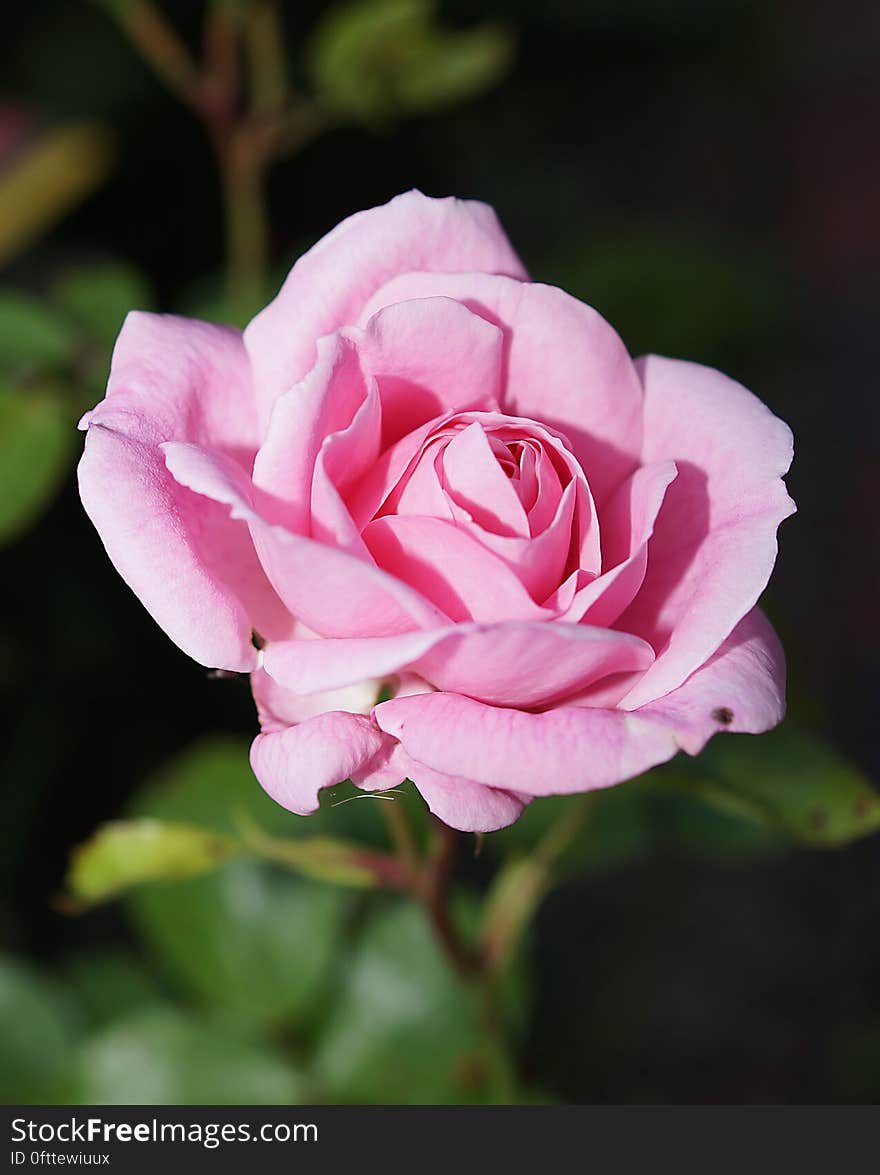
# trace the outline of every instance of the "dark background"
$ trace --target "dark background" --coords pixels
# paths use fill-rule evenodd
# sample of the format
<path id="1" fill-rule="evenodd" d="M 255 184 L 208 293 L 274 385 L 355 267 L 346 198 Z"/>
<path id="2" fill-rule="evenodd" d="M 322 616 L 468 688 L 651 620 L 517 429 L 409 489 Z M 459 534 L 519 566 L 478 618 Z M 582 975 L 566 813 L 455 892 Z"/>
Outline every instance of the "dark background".
<path id="1" fill-rule="evenodd" d="M 408 188 L 483 198 L 494 205 L 535 278 L 566 287 L 610 317 L 634 353 L 649 349 L 720 366 L 752 389 L 795 430 L 796 461 L 788 483 L 800 510 L 782 529 L 780 558 L 766 605 L 787 646 L 791 708 L 878 778 L 880 408 L 876 383 L 880 298 L 879 10 L 872 0 L 498 0 L 441 4 L 448 25 L 497 17 L 518 32 L 517 61 L 505 81 L 483 97 L 428 118 L 406 120 L 375 133 L 353 127 L 331 133 L 272 173 L 273 253 L 279 269 L 344 216 Z M 626 864 L 566 884 L 546 901 L 537 924 L 538 981 L 523 1057 L 527 1069 L 554 1097 L 569 1101 L 770 1102 L 880 1100 L 880 839 L 832 852 L 793 850 L 743 862 L 700 859 L 662 841 Z M 203 732 L 255 729 L 248 693 L 234 684 L 212 682 L 162 635 L 113 571 L 80 507 L 72 480 L 40 524 L 0 553 L 3 826 L 0 928 L 10 949 L 50 964 L 71 948 L 114 941 L 128 933 L 113 909 L 74 921 L 51 910 L 68 853 L 165 759 Z M 41 2 L 5 6 L 0 98 L 32 105 L 46 124 L 88 115 L 110 124 L 120 153 L 110 181 L 0 277 L 35 290 L 58 259 L 114 257 L 145 271 L 162 309 L 187 309 L 219 265 L 223 231 L 213 164 L 200 126 L 170 98 L 96 5 Z M 292 60 L 321 4 L 287 5 Z M 199 4 L 172 5 L 178 23 L 197 29 Z"/>

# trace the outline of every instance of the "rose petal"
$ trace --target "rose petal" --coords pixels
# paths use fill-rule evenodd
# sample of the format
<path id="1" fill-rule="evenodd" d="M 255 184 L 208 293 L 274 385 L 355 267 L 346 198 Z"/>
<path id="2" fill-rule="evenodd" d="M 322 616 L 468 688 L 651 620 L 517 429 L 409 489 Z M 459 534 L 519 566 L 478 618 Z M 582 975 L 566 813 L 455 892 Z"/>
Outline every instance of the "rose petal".
<path id="1" fill-rule="evenodd" d="M 367 679 L 340 689 L 304 694 L 283 687 L 261 668 L 251 673 L 250 681 L 261 729 L 265 733 L 275 732 L 300 723 L 329 711 L 342 711 L 368 715 L 375 704 L 380 686 L 380 681 Z"/>
<path id="2" fill-rule="evenodd" d="M 481 203 L 451 199 L 431 199 L 414 190 L 390 201 L 387 205 L 358 213 L 344 221 L 297 261 L 276 298 L 251 322 L 244 335 L 253 366 L 261 419 L 267 420 L 275 399 L 305 376 L 315 360 L 315 340 L 359 319 L 362 307 L 375 290 L 397 274 L 412 271 L 480 271 L 509 274 L 519 279 L 527 276 L 491 208 Z"/>
<path id="3" fill-rule="evenodd" d="M 192 445 L 170 444 L 163 447 L 168 468 L 180 484 L 231 509 L 231 516 L 248 522 L 263 568 L 292 613 L 316 633 L 329 636 L 359 636 L 367 625 L 372 633 L 383 635 L 423 627 L 431 628 L 446 625 L 450 619 L 404 583 L 350 554 L 267 523 L 254 506 L 251 481 L 236 464 Z"/>
<path id="4" fill-rule="evenodd" d="M 322 714 L 298 725 L 275 732 L 258 735 L 252 744 L 250 758 L 253 771 L 265 791 L 280 805 L 300 815 L 309 815 L 318 809 L 320 789 L 334 786 L 359 772 L 368 770 L 371 763 L 387 752 L 390 740 L 379 731 L 368 717 L 337 711 Z"/>
<path id="5" fill-rule="evenodd" d="M 163 629 L 188 654 L 204 665 L 247 672 L 256 662 L 250 633 L 254 628 L 267 637 L 288 633 L 291 620 L 260 568 L 246 525 L 231 520 L 227 511 L 189 493 L 170 476 L 159 446 L 170 439 L 208 444 L 231 460 L 252 461 L 256 431 L 248 361 L 238 332 L 183 319 L 138 313 L 129 315 L 117 340 L 106 399 L 88 415 L 88 436 L 79 469 L 80 495 L 115 567 Z"/>
<path id="6" fill-rule="evenodd" d="M 560 590 L 557 600 L 547 602 L 549 607 L 557 603 L 564 608 L 561 619 L 571 622 L 581 621 L 600 626 L 610 626 L 634 599 L 644 580 L 648 555 L 648 544 L 667 489 L 678 474 L 674 462 L 661 462 L 642 467 L 623 483 L 612 496 L 603 512 L 602 527 L 602 561 L 607 570 L 595 579 L 585 581 L 582 571 L 576 574 L 577 586 L 568 604 L 564 603 L 565 584 Z"/>
<path id="7" fill-rule="evenodd" d="M 509 537 L 529 537 L 528 518 L 510 480 L 500 466 L 486 433 L 480 423 L 474 422 L 457 433 L 443 449 L 441 461 L 444 488 L 456 505 L 464 508 L 479 527 L 492 533 Z"/>
<path id="8" fill-rule="evenodd" d="M 570 552 L 579 484 L 570 482 L 561 498 L 555 518 L 541 533 L 532 538 L 507 537 L 483 531 L 459 508 L 450 503 L 451 515 L 459 527 L 469 532 L 511 569 L 535 601 L 544 604 L 559 583 L 560 578 L 564 573 Z"/>
<path id="9" fill-rule="evenodd" d="M 432 813 L 446 825 L 462 832 L 491 832 L 509 826 L 520 816 L 528 800 L 503 789 L 488 787 L 465 778 L 448 776 L 434 770 L 403 753 L 396 761 L 396 767 L 404 769 L 404 778 L 409 778 L 415 785 Z"/>
<path id="10" fill-rule="evenodd" d="M 399 740 L 407 754 L 446 774 L 460 775 L 488 786 L 502 787 L 527 795 L 565 794 L 609 786 L 630 778 L 672 757 L 680 749 L 696 755 L 713 734 L 723 731 L 759 733 L 777 725 L 784 713 L 784 661 L 777 637 L 759 609 L 754 609 L 737 627 L 714 657 L 674 692 L 636 712 L 565 705 L 537 714 L 491 706 L 453 693 L 433 693 L 393 699 L 377 706 L 373 713 L 377 726 Z"/>
<path id="11" fill-rule="evenodd" d="M 382 404 L 383 424 L 382 449 L 387 448 L 422 424 L 455 410 L 497 408 L 501 385 L 504 338 L 501 330 L 450 298 L 431 298 L 411 301 L 383 309 L 367 322 L 360 344 L 363 364 L 377 379 Z"/>
<path id="12" fill-rule="evenodd" d="M 616 332 L 595 310 L 553 287 L 480 273 L 414 273 L 394 278 L 372 296 L 363 312 L 364 320 L 383 306 L 413 298 L 444 296 L 455 298 L 504 329 L 508 341 L 507 374 L 503 411 L 550 424 L 569 439 L 599 504 L 638 464 L 642 434 L 642 390 L 632 361 Z"/>
<path id="13" fill-rule="evenodd" d="M 714 652 L 740 619 L 752 609 L 770 577 L 777 553 L 776 531 L 780 522 L 795 510 L 781 479 L 792 459 L 792 432 L 745 388 L 711 368 L 651 356 L 639 363 L 645 390 L 645 462 L 675 459 L 679 476 L 668 489 L 649 546 L 646 578 L 632 605 L 617 621 L 618 626 L 650 640 L 658 659 L 622 703 L 633 710 L 677 687 Z"/>
<path id="14" fill-rule="evenodd" d="M 390 700 L 375 707 L 374 718 L 380 728 L 399 740 L 408 754 L 442 773 L 533 796 L 587 791 L 614 785 L 672 757 L 678 749 L 672 729 L 621 711 L 562 706 L 540 713 L 496 707 L 453 693 L 433 693 Z"/>
<path id="15" fill-rule="evenodd" d="M 584 688 L 607 675 L 647 668 L 654 656 L 649 645 L 624 633 L 575 625 L 508 622 L 488 625 L 463 624 L 430 633 L 410 633 L 392 637 L 339 640 L 271 642 L 264 651 L 264 667 L 279 683 L 303 693 L 338 688 L 366 678 L 378 679 L 404 671 L 414 673 L 438 689 L 464 694 L 498 705 L 537 706 Z"/>
<path id="16" fill-rule="evenodd" d="M 759 734 L 776 726 L 785 715 L 785 659 L 777 635 L 761 610 L 755 607 L 740 622 L 714 655 L 681 686 L 661 699 L 642 708 L 638 714 L 674 727 L 679 745 L 692 756 L 698 754 L 710 737 L 720 731 Z"/>
<path id="17" fill-rule="evenodd" d="M 350 426 L 367 397 L 368 383 L 362 368 L 356 342 L 339 333 L 319 341 L 316 364 L 302 381 L 276 401 L 266 436 L 254 462 L 253 481 L 273 508 L 267 521 L 277 522 L 298 533 L 309 534 L 312 485 L 316 459 L 326 438 Z M 379 453 L 378 426 L 372 445 L 359 455 L 362 468 L 366 468 Z"/>
<path id="18" fill-rule="evenodd" d="M 535 604 L 518 578 L 503 562 L 469 535 L 452 524 L 437 518 L 406 516 L 385 516 L 370 522 L 363 532 L 363 538 L 379 567 L 417 591 L 453 620 L 499 621 L 509 619 L 549 619 L 552 615 Z"/>

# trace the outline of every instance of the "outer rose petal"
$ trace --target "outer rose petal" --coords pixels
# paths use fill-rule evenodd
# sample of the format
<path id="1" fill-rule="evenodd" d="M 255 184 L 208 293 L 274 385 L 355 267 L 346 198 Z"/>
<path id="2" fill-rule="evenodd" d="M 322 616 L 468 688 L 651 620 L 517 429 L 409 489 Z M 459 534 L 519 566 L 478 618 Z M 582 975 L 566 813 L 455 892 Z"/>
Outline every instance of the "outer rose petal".
<path id="1" fill-rule="evenodd" d="M 78 473 L 81 497 L 116 569 L 168 635 L 187 653 L 202 664 L 243 672 L 255 665 L 251 628 L 271 637 L 285 634 L 290 619 L 262 572 L 246 527 L 222 510 L 178 485 L 168 472 L 159 445 L 168 440 L 194 441 L 224 452 L 227 460 L 251 460 L 256 429 L 248 362 L 238 332 L 167 316 L 133 314 L 128 317 L 115 347 L 107 398 L 86 416 L 88 434 Z"/>
<path id="2" fill-rule="evenodd" d="M 679 475 L 667 491 L 648 550 L 647 574 L 635 601 L 618 620 L 616 626 L 647 638 L 657 652 L 657 661 L 621 703 L 632 711 L 676 688 L 716 650 L 738 621 L 754 606 L 769 578 L 777 553 L 776 533 L 779 523 L 796 509 L 781 479 L 792 461 L 792 437 L 789 428 L 742 386 L 711 368 L 652 356 L 639 362 L 645 389 L 645 463 L 674 459 Z"/>
<path id="3" fill-rule="evenodd" d="M 455 694 L 434 693 L 394 699 L 374 708 L 376 725 L 399 740 L 407 754 L 444 773 L 533 796 L 587 791 L 617 784 L 671 758 L 679 749 L 696 755 L 714 733 L 725 730 L 759 734 L 779 723 L 784 713 L 784 665 L 778 638 L 758 608 L 744 619 L 712 659 L 675 692 L 637 712 L 563 705 L 539 714 L 493 707 Z"/>
<path id="4" fill-rule="evenodd" d="M 681 686 L 661 699 L 642 708 L 638 714 L 674 727 L 678 744 L 690 754 L 697 755 L 712 735 L 722 730 L 758 734 L 773 728 L 785 715 L 785 660 L 778 637 L 761 610 L 755 607 L 737 626 L 715 654 Z"/>
<path id="5" fill-rule="evenodd" d="M 363 305 L 380 286 L 399 273 L 417 271 L 505 273 L 518 278 L 528 277 L 491 208 L 484 204 L 451 198 L 433 199 L 413 190 L 378 208 L 360 212 L 342 222 L 297 261 L 275 299 L 249 325 L 244 336 L 254 369 L 261 418 L 266 421 L 275 399 L 303 377 L 315 360 L 315 340 L 359 319 Z"/>
<path id="6" fill-rule="evenodd" d="M 611 786 L 672 757 L 678 749 L 672 731 L 635 715 L 617 711 L 563 706 L 540 713 L 494 707 L 454 693 L 433 693 L 390 700 L 375 707 L 374 716 L 379 727 L 399 740 L 408 754 L 442 773 L 532 796 L 581 792 Z"/>
<path id="7" fill-rule="evenodd" d="M 451 828 L 466 832 L 492 832 L 512 824 L 521 814 L 529 797 L 520 797 L 504 789 L 487 787 L 468 779 L 444 775 L 414 760 L 403 752 L 395 762 L 403 771 L 403 778 L 408 778 L 414 783 L 432 813 Z"/>
<path id="8" fill-rule="evenodd" d="M 555 287 L 484 274 L 437 274 L 415 273 L 394 279 L 376 293 L 363 312 L 367 316 L 383 306 L 407 299 L 443 295 L 456 299 L 503 328 L 508 339 L 507 376 L 502 405 L 505 413 L 538 421 L 559 430 L 568 438 L 588 480 L 594 496 L 599 503 L 637 466 L 642 436 L 642 390 L 632 360 L 617 333 L 595 310 Z"/>
<path id="9" fill-rule="evenodd" d="M 390 740 L 379 731 L 367 717 L 338 711 L 322 714 L 298 725 L 280 731 L 257 736 L 251 748 L 251 765 L 258 780 L 269 795 L 284 807 L 300 815 L 310 815 L 319 807 L 318 795 L 322 788 L 335 785 L 346 779 L 369 770 L 371 763 L 389 752 Z"/>
<path id="10" fill-rule="evenodd" d="M 264 654 L 264 667 L 278 682 L 301 693 L 338 688 L 366 678 L 379 678 L 406 670 L 420 676 L 436 688 L 464 694 L 497 705 L 536 706 L 585 688 L 606 675 L 645 669 L 654 659 L 650 646 L 626 634 L 579 625 L 513 622 L 487 625 L 461 624 L 445 630 L 352 640 L 288 641 L 269 643 Z"/>

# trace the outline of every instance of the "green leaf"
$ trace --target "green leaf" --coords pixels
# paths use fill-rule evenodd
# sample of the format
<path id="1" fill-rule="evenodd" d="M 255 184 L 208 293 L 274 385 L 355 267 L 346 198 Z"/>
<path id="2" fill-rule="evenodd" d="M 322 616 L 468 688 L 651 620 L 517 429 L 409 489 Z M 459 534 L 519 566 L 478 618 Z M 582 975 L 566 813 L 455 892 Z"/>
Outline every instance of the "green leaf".
<path id="1" fill-rule="evenodd" d="M 0 369 L 9 372 L 54 369 L 67 365 L 77 342 L 75 332 L 60 314 L 39 300 L 11 290 L 0 290 Z"/>
<path id="2" fill-rule="evenodd" d="M 153 1009 L 135 1015 L 104 1030 L 81 1047 L 76 1064 L 75 1104 L 92 1105 L 264 1105 L 300 1104 L 305 1094 L 304 1079 L 275 1050 L 212 1019 L 187 1017 L 170 1009 Z"/>
<path id="3" fill-rule="evenodd" d="M 16 537 L 26 528 L 50 501 L 69 469 L 76 438 L 76 433 L 59 397 L 51 389 L 19 391 L 0 385 L 0 544 Z"/>
<path id="4" fill-rule="evenodd" d="M 310 69 L 317 91 L 332 109 L 368 121 L 380 120 L 396 113 L 423 112 L 469 98 L 494 84 L 505 73 L 512 56 L 512 39 L 504 28 L 488 26 L 461 32 L 447 32 L 435 26 L 436 4 L 429 0 L 358 0 L 332 9 L 318 27 L 310 48 Z"/>
<path id="5" fill-rule="evenodd" d="M 16 157 L 0 176 L 0 264 L 4 264 L 22 251 L 105 180 L 112 163 L 113 145 L 107 130 L 99 124 L 84 122 L 66 126 L 47 132 Z"/>
<path id="6" fill-rule="evenodd" d="M 316 1078 L 329 1096 L 345 1102 L 391 1104 L 455 1104 L 492 1100 L 507 1092 L 508 1068 L 496 1045 L 483 1035 L 477 996 L 452 975 L 428 927 L 424 913 L 414 905 L 399 903 L 380 909 L 367 926 L 346 966 L 315 1059 Z"/>
<path id="7" fill-rule="evenodd" d="M 52 288 L 53 299 L 82 332 L 94 340 L 110 345 L 115 340 L 126 314 L 132 309 L 149 309 L 153 301 L 146 280 L 131 267 L 119 263 L 103 262 L 70 270 L 57 279 Z"/>
<path id="8" fill-rule="evenodd" d="M 666 354 L 687 354 L 713 359 L 775 345 L 779 324 L 785 321 L 789 301 L 784 276 L 767 251 L 754 251 L 734 241 L 713 238 L 686 227 L 610 223 L 599 233 L 592 231 L 582 240 L 555 247 L 543 260 L 543 270 L 551 281 L 596 307 L 625 336 L 634 354 L 651 348 Z"/>
<path id="9" fill-rule="evenodd" d="M 865 775 L 827 742 L 788 723 L 774 731 L 759 737 L 723 736 L 716 738 L 691 768 L 675 763 L 656 772 L 658 782 L 698 798 L 710 805 L 786 832 L 792 839 L 818 847 L 838 847 L 880 829 L 880 799 Z"/>
<path id="10" fill-rule="evenodd" d="M 7 1104 L 42 1104 L 56 1100 L 64 1100 L 69 1059 L 74 1046 L 76 1025 L 74 1012 L 65 994 L 36 971 L 15 960 L 0 956 L 0 1095 Z"/>
<path id="11" fill-rule="evenodd" d="M 293 835 L 313 831 L 309 819 L 295 816 L 270 799 L 257 782 L 249 765 L 249 742 L 244 739 L 219 736 L 206 738 L 192 745 L 167 764 L 137 792 L 130 806 L 130 815 L 194 824 L 231 836 L 237 835 L 242 814 L 258 826 L 280 835 Z"/>
<path id="12" fill-rule="evenodd" d="M 556 860 L 553 872 L 558 876 L 613 867 L 649 850 L 653 843 L 654 830 L 651 809 L 651 795 L 654 790 L 649 777 L 642 777 L 592 795 L 589 816 L 584 825 Z M 516 855 L 530 854 L 553 827 L 566 820 L 571 810 L 580 800 L 576 795 L 540 797 L 529 805 L 515 825 L 487 837 L 487 848 L 494 856 L 510 853 Z"/>
<path id="13" fill-rule="evenodd" d="M 72 992 L 91 1026 L 100 1027 L 131 1015 L 133 1011 L 158 1005 L 163 1002 L 162 992 L 152 976 L 130 952 L 114 948 L 92 948 L 71 956 L 65 962 L 63 974 L 68 991 Z"/>
<path id="14" fill-rule="evenodd" d="M 264 1025 L 309 1024 L 323 1000 L 327 981 L 349 906 L 349 896 L 342 891 L 313 885 L 275 871 L 268 866 L 245 860 L 230 863 L 213 874 L 174 885 L 141 889 L 129 897 L 128 908 L 134 924 L 158 965 L 183 992 L 224 1010 L 232 1019 Z"/>
<path id="15" fill-rule="evenodd" d="M 511 857 L 499 871 L 494 879 L 487 898 L 483 932 L 482 951 L 488 965 L 495 971 L 504 970 L 551 882 L 551 872 L 533 855 Z"/>
<path id="16" fill-rule="evenodd" d="M 253 826 L 242 826 L 243 842 L 263 859 L 275 861 L 313 880 L 359 888 L 371 888 L 380 884 L 390 868 L 397 874 L 397 861 L 390 855 L 372 853 L 357 844 L 328 837 L 277 838 L 268 837 Z"/>
<path id="17" fill-rule="evenodd" d="M 105 824 L 73 852 L 66 880 L 68 892 L 74 902 L 87 905 L 105 900 L 146 882 L 180 880 L 212 870 L 240 853 L 242 847 L 231 838 L 197 826 L 145 818 Z"/>
<path id="18" fill-rule="evenodd" d="M 350 905 L 350 896 L 342 891 L 310 884 L 261 862 L 241 859 L 229 862 L 213 872 L 172 885 L 146 887 L 132 894 L 128 901 L 129 914 L 159 966 L 183 991 L 221 1009 L 234 1018 L 266 1025 L 310 1022 L 325 995 L 329 972 Z M 288 836 L 310 828 L 309 820 L 286 812 L 267 797 L 250 771 L 246 742 L 226 738 L 205 740 L 172 762 L 155 783 L 149 784 L 136 796 L 132 809 L 140 816 L 197 823 L 223 835 L 234 834 L 242 812 L 257 825 Z"/>
<path id="19" fill-rule="evenodd" d="M 406 69 L 401 70 L 396 80 L 396 102 L 404 111 L 424 113 L 474 97 L 492 87 L 506 74 L 513 58 L 513 39 L 508 30 L 498 26 L 485 26 L 468 32 L 436 34 L 428 38 L 414 51 Z"/>

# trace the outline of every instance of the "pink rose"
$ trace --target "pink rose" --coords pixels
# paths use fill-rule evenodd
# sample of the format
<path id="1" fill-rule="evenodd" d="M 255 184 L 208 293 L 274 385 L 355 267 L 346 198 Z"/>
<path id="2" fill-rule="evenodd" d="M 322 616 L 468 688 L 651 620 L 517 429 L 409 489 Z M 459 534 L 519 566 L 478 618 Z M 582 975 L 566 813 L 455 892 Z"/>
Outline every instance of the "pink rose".
<path id="1" fill-rule="evenodd" d="M 791 431 L 745 388 L 713 369 L 654 356 L 632 361 L 619 337 L 597 312 L 557 289 L 531 282 L 488 206 L 409 193 L 343 222 L 296 263 L 277 297 L 242 333 L 204 323 L 142 313 L 129 315 L 116 345 L 107 396 L 87 417 L 88 437 L 79 472 L 82 498 L 115 566 L 174 642 L 203 665 L 250 673 L 262 727 L 250 759 L 260 783 L 280 804 L 302 815 L 316 810 L 319 790 L 348 778 L 368 789 L 384 789 L 411 778 L 436 816 L 457 829 L 489 831 L 512 822 L 532 797 L 608 787 L 685 751 L 695 755 L 717 730 L 759 733 L 779 723 L 784 711 L 784 661 L 778 639 L 756 604 L 775 563 L 777 525 L 795 509 L 781 479 L 792 457 Z"/>

